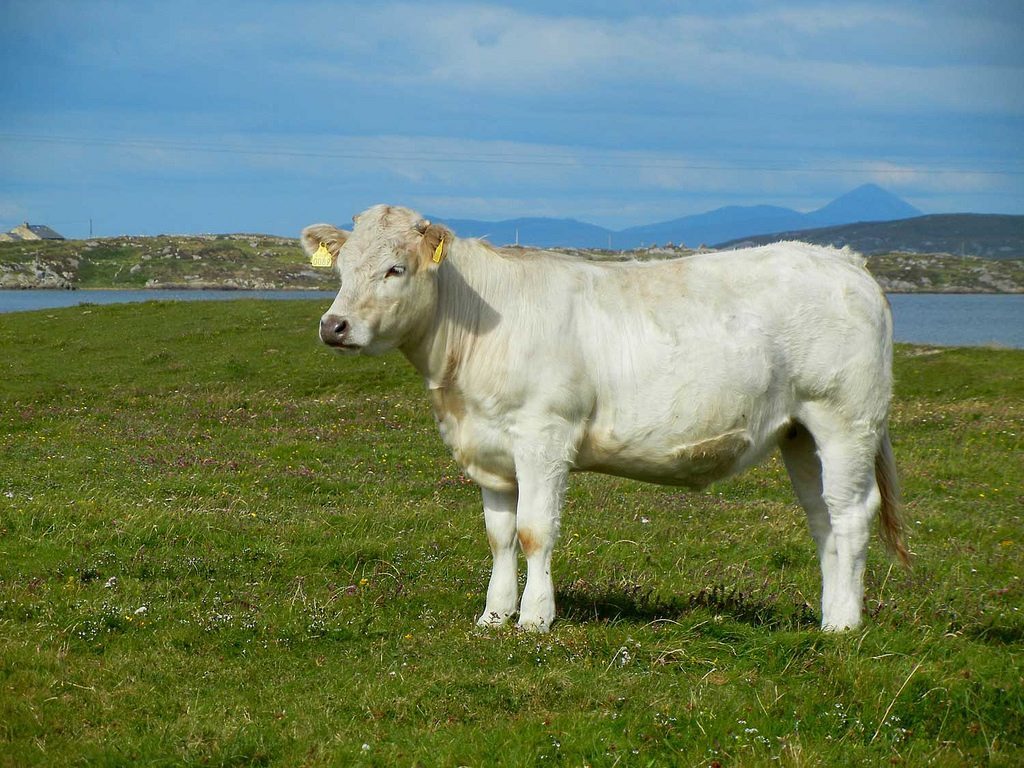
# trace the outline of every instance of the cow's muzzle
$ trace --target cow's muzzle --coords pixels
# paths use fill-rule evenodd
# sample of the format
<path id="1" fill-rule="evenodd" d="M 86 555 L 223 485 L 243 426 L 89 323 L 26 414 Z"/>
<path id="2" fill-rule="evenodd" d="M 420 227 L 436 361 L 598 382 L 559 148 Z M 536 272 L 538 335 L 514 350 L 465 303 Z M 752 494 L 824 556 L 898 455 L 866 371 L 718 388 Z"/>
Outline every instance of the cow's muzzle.
<path id="1" fill-rule="evenodd" d="M 332 347 L 344 349 L 358 349 L 359 345 L 350 343 L 348 339 L 351 329 L 351 324 L 344 318 L 330 314 L 326 314 L 321 318 L 319 332 L 320 338 L 324 344 Z"/>

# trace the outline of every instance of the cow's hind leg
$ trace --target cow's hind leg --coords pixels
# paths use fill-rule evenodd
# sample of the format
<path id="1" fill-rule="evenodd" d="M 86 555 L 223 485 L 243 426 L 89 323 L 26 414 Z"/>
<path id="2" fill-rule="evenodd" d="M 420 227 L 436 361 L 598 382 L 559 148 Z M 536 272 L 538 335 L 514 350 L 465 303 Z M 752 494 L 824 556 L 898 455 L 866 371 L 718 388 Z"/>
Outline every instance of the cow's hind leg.
<path id="1" fill-rule="evenodd" d="M 879 509 L 880 497 L 875 479 L 874 464 L 878 438 L 875 430 L 859 430 L 848 425 L 839 428 L 823 420 L 809 430 L 797 425 L 782 442 L 783 456 L 798 497 L 807 513 L 809 526 L 817 545 L 822 575 L 822 629 L 834 631 L 855 628 L 860 624 L 863 598 L 863 579 L 871 522 Z"/>
<path id="2" fill-rule="evenodd" d="M 817 453 L 817 447 L 811 434 L 801 424 L 795 424 L 780 442 L 781 452 L 797 499 L 805 511 L 810 532 L 816 544 L 822 579 L 822 594 L 821 607 L 823 617 L 827 605 L 831 605 L 833 598 L 835 567 L 837 554 L 827 506 L 823 496 L 821 466 Z"/>
<path id="3" fill-rule="evenodd" d="M 484 488 L 482 494 L 486 530 L 492 557 L 492 568 L 484 611 L 476 623 L 481 626 L 501 626 L 512 616 L 516 609 L 518 593 L 517 574 L 517 534 L 516 517 L 517 491 L 495 491 Z"/>
<path id="4" fill-rule="evenodd" d="M 831 604 L 823 609 L 822 628 L 833 631 L 856 628 L 861 622 L 864 587 L 863 582 L 871 524 L 880 507 L 881 497 L 876 483 L 874 466 L 877 447 L 876 433 L 862 435 L 845 435 L 841 438 L 822 442 L 819 452 L 822 465 L 823 494 L 828 508 L 836 552 Z"/>

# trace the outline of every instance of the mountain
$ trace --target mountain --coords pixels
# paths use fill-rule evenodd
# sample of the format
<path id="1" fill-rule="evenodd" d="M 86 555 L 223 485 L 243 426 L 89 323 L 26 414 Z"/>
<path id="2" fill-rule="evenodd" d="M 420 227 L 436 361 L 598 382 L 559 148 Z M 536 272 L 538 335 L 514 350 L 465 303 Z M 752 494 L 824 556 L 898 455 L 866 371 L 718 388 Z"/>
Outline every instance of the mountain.
<path id="1" fill-rule="evenodd" d="M 613 240 L 616 248 L 631 249 L 647 245 L 673 243 L 693 246 L 715 242 L 737 236 L 735 232 L 759 233 L 802 226 L 803 214 L 788 208 L 764 205 L 754 206 L 730 206 L 665 222 L 628 228 L 614 235 Z"/>
<path id="2" fill-rule="evenodd" d="M 508 245 L 520 242 L 525 245 L 543 248 L 564 246 L 584 248 L 609 248 L 609 235 L 614 236 L 614 232 L 605 228 L 572 219 L 557 219 L 540 217 L 506 220 L 494 222 L 465 219 L 444 219 L 440 217 L 428 217 L 442 221 L 460 237 L 483 238 L 496 245 Z"/>
<path id="3" fill-rule="evenodd" d="M 443 221 L 461 237 L 485 237 L 495 245 L 521 244 L 538 247 L 560 247 L 632 249 L 646 245 L 672 243 L 694 246 L 731 240 L 771 232 L 789 231 L 865 221 L 879 221 L 919 216 L 921 212 L 895 195 L 874 184 L 866 184 L 839 197 L 817 210 L 806 213 L 783 207 L 765 205 L 724 207 L 704 213 L 617 231 L 572 219 L 526 218 L 493 222 L 468 219 L 436 219 Z"/>
<path id="4" fill-rule="evenodd" d="M 874 184 L 865 184 L 843 195 L 821 208 L 804 215 L 803 228 L 820 227 L 858 222 L 877 221 L 887 221 L 921 216 L 922 212 L 897 196 Z"/>
<path id="5" fill-rule="evenodd" d="M 785 231 L 740 238 L 720 243 L 718 248 L 765 244 L 782 240 L 796 240 L 840 247 L 846 245 L 863 254 L 898 252 L 923 253 L 945 253 L 957 255 L 969 255 L 1001 260 L 1024 259 L 1024 216 L 979 214 L 936 214 L 891 221 L 863 222 L 830 227 Z"/>

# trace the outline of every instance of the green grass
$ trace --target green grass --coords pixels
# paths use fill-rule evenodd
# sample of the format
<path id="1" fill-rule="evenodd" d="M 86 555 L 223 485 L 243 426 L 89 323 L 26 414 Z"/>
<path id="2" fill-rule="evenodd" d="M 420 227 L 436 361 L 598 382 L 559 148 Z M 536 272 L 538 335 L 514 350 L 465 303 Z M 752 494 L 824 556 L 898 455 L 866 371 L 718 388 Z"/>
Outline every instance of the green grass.
<path id="1" fill-rule="evenodd" d="M 706 492 L 690 493 L 598 476 L 573 478 L 554 567 L 561 619 L 549 636 L 476 630 L 490 566 L 477 492 L 464 481 L 436 435 L 421 383 L 401 357 L 338 360 L 315 342 L 316 302 L 242 302 L 90 306 L 0 317 L 0 765 L 792 765 L 1019 765 L 1024 759 L 1024 589 L 1021 584 L 1024 352 L 899 347 L 893 435 L 904 478 L 913 573 L 892 566 L 874 541 L 869 562 L 866 627 L 835 637 L 816 630 L 819 581 L 813 547 L 778 460 Z"/>

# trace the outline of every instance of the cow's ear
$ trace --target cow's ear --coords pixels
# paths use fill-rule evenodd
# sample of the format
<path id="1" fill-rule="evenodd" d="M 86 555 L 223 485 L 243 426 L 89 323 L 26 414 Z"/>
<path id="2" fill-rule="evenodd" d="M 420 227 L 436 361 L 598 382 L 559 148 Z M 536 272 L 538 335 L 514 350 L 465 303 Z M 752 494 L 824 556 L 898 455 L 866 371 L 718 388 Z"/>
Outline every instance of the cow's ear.
<path id="1" fill-rule="evenodd" d="M 307 254 L 311 256 L 317 252 L 322 244 L 327 248 L 331 255 L 332 263 L 336 261 L 341 247 L 349 237 L 350 233 L 329 224 L 314 224 L 302 230 L 300 239 L 303 248 Z"/>
<path id="2" fill-rule="evenodd" d="M 419 254 L 421 268 L 436 269 L 448 254 L 454 237 L 453 233 L 446 227 L 440 224 L 432 223 L 425 219 L 421 219 L 416 225 L 416 229 L 420 236 Z"/>

